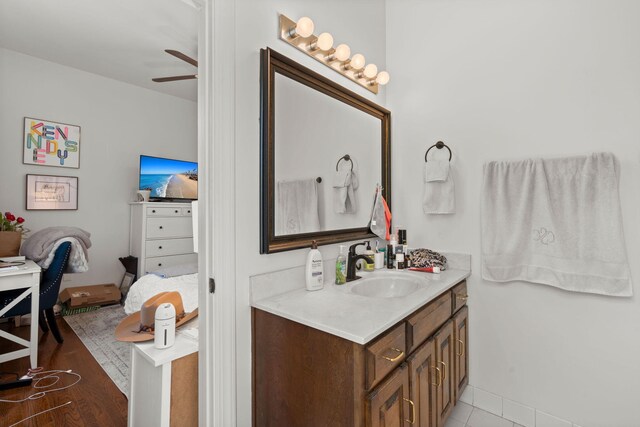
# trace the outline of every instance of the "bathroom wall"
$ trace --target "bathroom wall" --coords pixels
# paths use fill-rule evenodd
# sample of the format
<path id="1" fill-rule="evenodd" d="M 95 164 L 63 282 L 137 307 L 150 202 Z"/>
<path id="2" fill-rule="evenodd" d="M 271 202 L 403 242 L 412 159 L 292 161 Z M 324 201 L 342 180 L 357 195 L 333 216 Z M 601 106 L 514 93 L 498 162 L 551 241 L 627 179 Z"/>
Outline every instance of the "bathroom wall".
<path id="1" fill-rule="evenodd" d="M 637 404 L 640 393 L 640 334 L 640 301 L 636 298 L 615 298 L 565 292 L 551 287 L 525 283 L 496 284 L 480 279 L 480 196 L 483 163 L 489 160 L 563 156 L 611 150 L 621 162 L 620 191 L 628 254 L 637 294 L 640 277 L 640 191 L 640 54 L 639 2 L 628 0 L 595 1 L 569 0 L 484 0 L 395 0 L 387 2 L 387 63 L 392 78 L 387 91 L 387 104 L 393 115 L 393 199 L 396 224 L 407 226 L 410 244 L 472 253 L 474 270 L 469 281 L 471 328 L 471 385 L 582 426 L 638 426 Z M 458 212 L 450 216 L 425 216 L 421 210 L 423 157 L 426 148 L 442 139 L 453 149 Z"/>
<path id="2" fill-rule="evenodd" d="M 85 273 L 64 275 L 62 287 L 106 283 L 120 284 L 124 270 L 117 258 L 129 255 L 129 225 L 130 209 L 128 202 L 132 200 L 138 185 L 139 154 L 144 154 L 190 160 L 196 160 L 197 136 L 197 114 L 196 103 L 107 78 L 5 49 L 0 48 L 0 128 L 2 132 L 0 159 L 0 212 L 10 211 L 26 218 L 25 227 L 35 231 L 50 226 L 62 225 L 79 227 L 91 233 L 92 246 L 89 251 L 90 270 Z M 81 125 L 80 169 L 26 165 L 22 163 L 23 120 L 25 116 Z M 79 177 L 78 211 L 25 211 L 26 174 L 61 175 Z"/>
<path id="3" fill-rule="evenodd" d="M 316 33 L 327 31 L 332 33 L 336 42 L 344 42 L 351 46 L 353 52 L 362 52 L 368 60 L 375 62 L 381 69 L 385 69 L 385 6 L 383 0 L 353 0 L 348 2 L 333 0 L 320 2 L 309 0 L 286 1 L 264 0 L 237 0 L 236 5 L 236 175 L 236 209 L 237 289 L 236 300 L 237 324 L 237 426 L 251 426 L 251 335 L 249 293 L 250 277 L 262 273 L 280 270 L 304 264 L 307 250 L 300 250 L 268 255 L 259 255 L 259 154 L 260 138 L 259 117 L 259 53 L 261 48 L 270 47 L 350 89 L 383 105 L 385 100 L 384 92 L 376 96 L 278 39 L 278 13 L 283 13 L 293 19 L 303 16 L 310 16 L 316 24 Z M 337 257 L 337 244 L 320 248 L 326 259 Z"/>

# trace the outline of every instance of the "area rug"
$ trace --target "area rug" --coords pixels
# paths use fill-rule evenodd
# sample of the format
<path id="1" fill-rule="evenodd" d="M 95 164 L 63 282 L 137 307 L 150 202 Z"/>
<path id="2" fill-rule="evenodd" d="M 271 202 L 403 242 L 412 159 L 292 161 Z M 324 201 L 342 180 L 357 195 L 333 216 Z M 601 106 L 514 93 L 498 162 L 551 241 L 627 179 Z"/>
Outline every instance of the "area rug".
<path id="1" fill-rule="evenodd" d="M 116 341 L 114 335 L 115 328 L 126 315 L 122 306 L 114 305 L 97 310 L 74 315 L 66 316 L 64 318 L 103 369 L 125 396 L 129 397 L 130 353 L 130 343 Z"/>

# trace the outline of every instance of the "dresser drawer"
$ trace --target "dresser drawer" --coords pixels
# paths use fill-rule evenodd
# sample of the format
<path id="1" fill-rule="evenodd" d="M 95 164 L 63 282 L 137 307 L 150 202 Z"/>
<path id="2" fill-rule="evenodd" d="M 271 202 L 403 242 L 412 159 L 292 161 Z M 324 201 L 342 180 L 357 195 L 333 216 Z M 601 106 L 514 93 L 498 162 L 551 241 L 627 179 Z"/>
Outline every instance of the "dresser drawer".
<path id="1" fill-rule="evenodd" d="M 194 251 L 192 238 L 183 238 L 181 239 L 148 240 L 145 244 L 145 251 L 146 257 L 154 257 L 171 255 L 188 254 L 193 253 Z"/>
<path id="2" fill-rule="evenodd" d="M 468 298 L 466 281 L 463 281 L 454 287 L 452 291 L 453 305 L 453 313 L 457 312 L 461 307 L 465 306 Z"/>
<path id="3" fill-rule="evenodd" d="M 147 223 L 147 239 L 179 237 L 192 237 L 192 219 L 189 217 L 178 217 L 176 218 L 148 218 Z"/>
<path id="4" fill-rule="evenodd" d="M 404 361 L 406 353 L 405 323 L 403 322 L 370 344 L 367 345 L 365 351 L 366 376 L 365 385 L 367 390 L 369 390 L 379 383 L 385 376 Z"/>
<path id="5" fill-rule="evenodd" d="M 411 315 L 407 320 L 407 332 L 409 353 L 417 347 L 435 332 L 448 320 L 452 313 L 452 301 L 451 292 L 448 291 L 435 300 Z"/>
<path id="6" fill-rule="evenodd" d="M 197 263 L 197 254 L 193 253 L 189 254 L 167 256 L 147 258 L 145 260 L 145 265 L 144 269 L 145 273 L 148 273 L 165 267 L 169 267 L 177 265 Z"/>
<path id="7" fill-rule="evenodd" d="M 149 217 L 160 216 L 168 217 L 175 216 L 182 216 L 184 215 L 182 206 L 178 206 L 174 207 L 147 207 L 147 214 Z"/>

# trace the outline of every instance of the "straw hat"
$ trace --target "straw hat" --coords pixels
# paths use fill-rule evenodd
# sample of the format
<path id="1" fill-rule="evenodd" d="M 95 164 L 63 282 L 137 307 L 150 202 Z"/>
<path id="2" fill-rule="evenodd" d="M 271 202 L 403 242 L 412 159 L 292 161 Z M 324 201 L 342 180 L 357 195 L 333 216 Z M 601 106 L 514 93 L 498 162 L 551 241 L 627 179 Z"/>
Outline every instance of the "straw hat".
<path id="1" fill-rule="evenodd" d="M 186 314 L 184 308 L 181 296 L 179 292 L 174 291 L 172 292 L 162 292 L 148 299 L 141 307 L 141 311 L 131 314 L 120 322 L 115 331 L 115 336 L 118 341 L 133 342 L 137 342 L 146 341 L 154 339 L 153 331 L 154 327 L 156 309 L 162 304 L 166 303 L 170 303 L 174 305 L 176 313 L 176 328 L 197 316 L 198 312 L 197 308 L 190 313 Z"/>

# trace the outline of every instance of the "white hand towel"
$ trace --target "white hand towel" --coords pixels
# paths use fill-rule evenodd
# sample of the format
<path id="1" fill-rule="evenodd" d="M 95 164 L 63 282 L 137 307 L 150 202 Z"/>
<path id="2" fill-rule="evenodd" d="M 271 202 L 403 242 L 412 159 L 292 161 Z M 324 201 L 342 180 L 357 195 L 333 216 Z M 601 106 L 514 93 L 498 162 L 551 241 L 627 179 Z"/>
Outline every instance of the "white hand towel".
<path id="1" fill-rule="evenodd" d="M 519 280 L 554 286 L 565 290 L 617 296 L 632 296 L 632 286 L 624 240 L 618 188 L 618 166 L 615 157 L 609 153 L 599 153 L 593 155 L 556 159 L 536 159 L 508 162 L 490 162 L 485 165 L 482 195 L 482 277 L 487 280 L 502 282 Z"/>
<path id="2" fill-rule="evenodd" d="M 295 234 L 319 231 L 320 225 L 318 211 L 318 198 L 317 183 L 315 179 L 306 179 L 308 180 L 286 181 L 278 181 L 278 193 L 276 209 L 276 235 L 282 235 Z"/>
<path id="3" fill-rule="evenodd" d="M 355 192 L 359 186 L 359 181 L 357 175 L 354 171 L 346 170 L 341 170 L 335 173 L 333 182 L 334 194 L 334 212 L 338 214 L 351 214 L 356 212 L 357 208 Z"/>
<path id="4" fill-rule="evenodd" d="M 423 201 L 423 210 L 425 214 L 451 214 L 455 213 L 455 188 L 450 163 L 448 160 L 431 160 L 425 163 L 424 179 L 425 183 Z"/>

